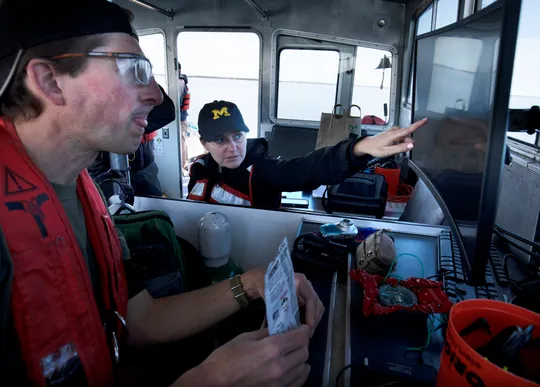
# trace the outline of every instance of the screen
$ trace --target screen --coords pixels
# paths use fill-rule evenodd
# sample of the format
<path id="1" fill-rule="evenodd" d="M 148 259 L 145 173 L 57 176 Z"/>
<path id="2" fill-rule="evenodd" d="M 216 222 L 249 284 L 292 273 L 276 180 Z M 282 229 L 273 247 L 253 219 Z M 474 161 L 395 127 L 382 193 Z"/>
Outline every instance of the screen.
<path id="1" fill-rule="evenodd" d="M 487 169 L 488 151 L 496 149 L 490 141 L 497 75 L 503 13 L 503 6 L 491 6 L 490 10 L 437 32 L 418 37 L 416 43 L 416 63 L 413 121 L 428 117 L 428 123 L 414 134 L 415 146 L 411 153 L 411 159 L 432 184 L 445 205 L 459 231 L 463 249 L 468 258 L 475 257 L 478 226 L 483 195 L 482 186 Z M 494 190 L 493 195 L 497 196 L 497 186 L 489 188 Z"/>

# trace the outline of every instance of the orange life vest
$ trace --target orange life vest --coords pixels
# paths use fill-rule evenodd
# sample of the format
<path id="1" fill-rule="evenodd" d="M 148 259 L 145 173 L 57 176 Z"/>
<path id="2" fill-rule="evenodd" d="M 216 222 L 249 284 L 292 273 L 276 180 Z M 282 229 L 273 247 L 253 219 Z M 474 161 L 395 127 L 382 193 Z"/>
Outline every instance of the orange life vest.
<path id="1" fill-rule="evenodd" d="M 156 131 L 146 134 L 143 135 L 141 140 L 141 144 L 143 144 L 147 142 L 149 142 L 153 140 L 157 137 L 158 132 L 156 129 Z"/>
<path id="2" fill-rule="evenodd" d="M 181 110 L 185 111 L 189 110 L 190 106 L 190 93 L 188 87 L 186 83 L 185 88 L 186 92 L 181 105 Z"/>
<path id="3" fill-rule="evenodd" d="M 76 352 L 84 371 L 89 387 L 110 386 L 114 383 L 110 348 L 94 295 L 88 269 L 71 225 L 61 203 L 49 181 L 30 159 L 11 122 L 0 117 L 0 182 L 3 192 L 0 208 L 0 222 L 13 262 L 13 280 L 11 300 L 11 311 L 28 377 L 34 386 L 46 386 L 47 373 L 52 372 L 61 354 Z M 107 313 L 126 315 L 128 298 L 126 281 L 123 270 L 121 246 L 113 222 L 103 201 L 88 172 L 84 170 L 77 179 L 77 195 L 83 208 L 87 230 L 99 270 L 99 281 L 103 298 L 101 304 Z M 119 335 L 124 335 L 119 328 L 115 328 Z"/>
<path id="4" fill-rule="evenodd" d="M 251 191 L 251 181 L 253 166 L 247 168 L 250 180 L 249 187 L 249 192 L 242 192 L 234 188 L 222 181 L 210 183 L 208 178 L 202 178 L 196 181 L 190 192 L 189 192 L 186 199 L 197 201 L 208 201 L 209 203 L 220 204 L 227 204 L 250 207 L 253 206 L 253 201 Z M 192 169 L 195 164 L 200 164 L 206 167 L 206 162 L 203 155 L 192 164 Z"/>
<path id="5" fill-rule="evenodd" d="M 217 183 L 210 188 L 211 192 L 208 201 L 214 204 L 228 204 L 251 207 L 253 202 L 249 196 L 235 189 L 224 183 Z M 187 199 L 197 201 L 205 201 L 205 198 L 208 187 L 208 179 L 203 179 L 196 182 L 193 188 L 188 194 Z"/>

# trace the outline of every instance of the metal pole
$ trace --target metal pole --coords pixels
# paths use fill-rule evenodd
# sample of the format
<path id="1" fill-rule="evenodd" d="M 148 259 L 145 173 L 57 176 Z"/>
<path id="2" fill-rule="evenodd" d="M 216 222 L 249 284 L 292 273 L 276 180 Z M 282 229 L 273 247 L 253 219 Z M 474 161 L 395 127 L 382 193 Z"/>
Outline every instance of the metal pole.
<path id="1" fill-rule="evenodd" d="M 268 20 L 268 16 L 267 12 L 269 12 L 265 9 L 262 9 L 259 5 L 254 2 L 256 1 L 250 0 L 245 0 L 245 2 L 258 12 L 260 14 L 261 14 L 263 22 Z"/>
<path id="2" fill-rule="evenodd" d="M 172 20 L 174 15 L 173 11 L 170 8 L 166 10 L 160 7 L 154 5 L 143 0 L 128 0 L 134 3 L 142 6 L 154 11 L 156 11 L 164 15 L 169 17 L 170 20 Z"/>
<path id="3" fill-rule="evenodd" d="M 129 171 L 129 166 L 128 155 L 124 155 L 112 153 L 109 154 L 111 169 L 114 170 L 125 172 L 127 182 L 130 186 L 131 183 Z M 120 195 L 122 194 L 122 190 L 117 184 L 113 184 L 113 193 Z"/>

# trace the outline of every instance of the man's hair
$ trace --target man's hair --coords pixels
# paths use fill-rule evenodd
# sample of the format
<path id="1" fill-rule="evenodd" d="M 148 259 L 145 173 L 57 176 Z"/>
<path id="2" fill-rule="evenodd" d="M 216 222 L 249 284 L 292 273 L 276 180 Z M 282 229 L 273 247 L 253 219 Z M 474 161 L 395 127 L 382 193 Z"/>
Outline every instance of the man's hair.
<path id="1" fill-rule="evenodd" d="M 3 95 L 0 101 L 0 114 L 13 118 L 13 117 L 22 116 L 27 120 L 35 118 L 41 114 L 43 107 L 41 101 L 28 90 L 25 85 L 25 80 L 27 75 L 26 68 L 31 59 L 38 58 L 50 58 L 59 55 L 70 53 L 82 53 L 91 51 L 107 42 L 105 34 L 97 34 L 72 38 L 50 42 L 29 48 L 24 52 L 12 82 L 5 95 Z M 72 77 L 76 76 L 84 70 L 88 60 L 88 57 L 75 57 L 53 61 L 53 65 L 58 73 L 63 74 L 68 74 Z"/>

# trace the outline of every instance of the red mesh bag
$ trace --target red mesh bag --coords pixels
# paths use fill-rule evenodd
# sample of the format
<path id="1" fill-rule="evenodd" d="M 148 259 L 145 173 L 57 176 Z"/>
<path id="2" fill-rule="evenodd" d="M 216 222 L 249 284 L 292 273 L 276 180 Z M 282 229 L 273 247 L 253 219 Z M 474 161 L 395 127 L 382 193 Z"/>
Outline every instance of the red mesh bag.
<path id="1" fill-rule="evenodd" d="M 350 271 L 349 275 L 363 287 L 364 297 L 362 309 L 364 316 L 375 315 L 384 315 L 399 311 L 413 311 L 427 313 L 448 313 L 453 305 L 442 289 L 442 282 L 412 277 L 405 280 L 400 280 L 390 277 L 384 283 L 384 277 L 379 275 L 370 274 L 363 270 L 358 269 Z M 417 296 L 418 302 L 411 307 L 406 307 L 398 305 L 392 306 L 385 306 L 379 303 L 379 287 L 384 284 L 389 284 L 393 286 L 399 285 L 410 290 Z"/>

